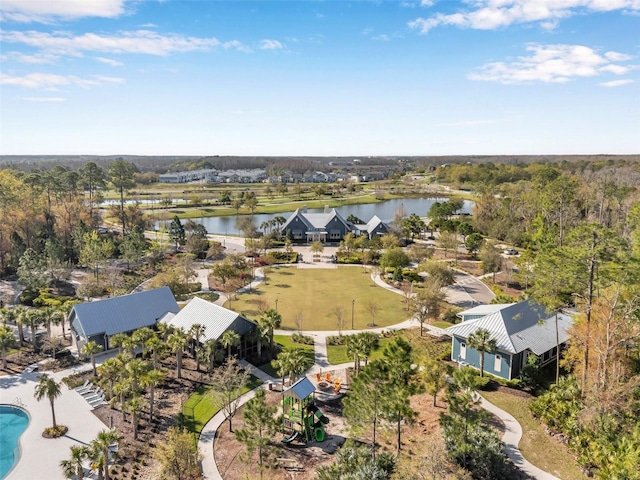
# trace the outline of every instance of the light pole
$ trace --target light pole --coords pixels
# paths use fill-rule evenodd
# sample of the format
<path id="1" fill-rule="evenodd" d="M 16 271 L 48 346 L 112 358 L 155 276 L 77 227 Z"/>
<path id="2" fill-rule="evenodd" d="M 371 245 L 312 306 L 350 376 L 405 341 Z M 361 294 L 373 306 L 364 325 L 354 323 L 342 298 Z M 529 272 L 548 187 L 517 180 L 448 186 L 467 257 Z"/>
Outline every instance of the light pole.
<path id="1" fill-rule="evenodd" d="M 277 314 L 278 308 L 278 298 L 276 298 L 275 301 L 275 308 Z"/>
<path id="2" fill-rule="evenodd" d="M 352 330 L 354 330 L 354 315 L 355 299 L 352 299 Z"/>

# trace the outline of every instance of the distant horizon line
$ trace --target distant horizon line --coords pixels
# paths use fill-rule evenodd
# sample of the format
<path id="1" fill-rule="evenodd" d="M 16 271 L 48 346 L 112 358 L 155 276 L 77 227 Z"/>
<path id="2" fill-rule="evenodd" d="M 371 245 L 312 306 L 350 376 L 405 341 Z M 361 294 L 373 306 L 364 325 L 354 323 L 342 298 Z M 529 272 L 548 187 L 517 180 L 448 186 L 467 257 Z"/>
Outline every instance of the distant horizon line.
<path id="1" fill-rule="evenodd" d="M 290 154 L 286 155 L 264 154 L 133 154 L 129 153 L 107 154 L 94 154 L 90 153 L 78 154 L 49 154 L 45 153 L 35 154 L 0 154 L 0 158 L 11 157 L 200 157 L 224 158 L 227 157 L 248 158 L 252 157 L 275 158 L 289 158 L 293 157 L 314 158 L 350 158 L 354 159 L 363 158 L 375 158 L 396 157 L 415 158 L 468 157 L 528 157 L 551 156 L 556 157 L 565 156 L 591 156 L 595 157 L 616 156 L 639 156 L 640 152 L 636 153 L 552 153 L 518 154 L 499 153 L 491 154 L 388 154 L 366 155 L 350 155 L 346 154 L 332 155 Z"/>

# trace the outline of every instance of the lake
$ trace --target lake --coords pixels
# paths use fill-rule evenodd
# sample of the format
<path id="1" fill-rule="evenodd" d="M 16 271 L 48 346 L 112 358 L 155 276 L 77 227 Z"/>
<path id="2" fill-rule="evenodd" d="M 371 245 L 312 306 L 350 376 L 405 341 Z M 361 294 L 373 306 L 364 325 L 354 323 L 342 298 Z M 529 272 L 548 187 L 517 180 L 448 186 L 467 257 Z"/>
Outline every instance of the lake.
<path id="1" fill-rule="evenodd" d="M 349 205 L 335 208 L 345 219 L 352 214 L 366 222 L 376 215 L 385 222 L 391 222 L 397 210 L 403 208 L 406 216 L 414 213 L 424 218 L 435 201 L 443 202 L 448 200 L 445 198 L 407 198 L 389 200 L 380 203 Z M 236 228 L 237 215 L 230 216 L 193 218 L 193 221 L 203 224 L 209 233 L 240 235 L 241 231 Z M 294 211 L 289 211 L 276 214 L 253 214 L 254 224 L 259 228 L 262 223 L 270 220 L 277 216 L 289 217 Z M 465 199 L 461 213 L 471 214 L 474 202 Z M 324 209 L 314 209 L 310 208 L 306 211 L 313 213 L 322 213 Z"/>

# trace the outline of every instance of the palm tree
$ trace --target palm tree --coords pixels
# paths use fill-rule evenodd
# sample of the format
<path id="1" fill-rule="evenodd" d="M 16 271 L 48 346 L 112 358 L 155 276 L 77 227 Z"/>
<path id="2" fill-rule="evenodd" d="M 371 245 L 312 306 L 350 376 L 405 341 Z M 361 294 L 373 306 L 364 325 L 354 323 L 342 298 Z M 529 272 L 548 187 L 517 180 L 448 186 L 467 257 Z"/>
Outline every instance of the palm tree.
<path id="1" fill-rule="evenodd" d="M 12 329 L 9 327 L 2 325 L 0 328 L 0 347 L 2 354 L 2 367 L 5 371 L 7 368 L 7 351 L 13 346 L 15 339 Z"/>
<path id="2" fill-rule="evenodd" d="M 119 353 L 122 354 L 124 351 L 124 346 L 126 341 L 129 337 L 126 334 L 122 333 L 118 333 L 109 337 L 109 347 L 114 348 L 112 347 L 116 347 L 119 349 Z"/>
<path id="3" fill-rule="evenodd" d="M 378 335 L 372 332 L 364 332 L 357 335 L 362 346 L 362 354 L 364 358 L 365 363 L 365 367 L 367 366 L 369 357 L 370 357 L 372 351 L 377 347 L 379 339 Z"/>
<path id="4" fill-rule="evenodd" d="M 95 355 L 103 350 L 102 346 L 93 341 L 89 341 L 81 348 L 81 354 L 90 356 L 90 360 L 93 368 L 93 376 L 95 377 L 97 374 L 95 359 Z"/>
<path id="5" fill-rule="evenodd" d="M 183 330 L 178 329 L 168 337 L 167 342 L 172 351 L 176 354 L 176 372 L 177 378 L 182 378 L 181 372 L 182 368 L 182 360 L 183 350 L 186 344 L 186 338 L 185 334 Z"/>
<path id="6" fill-rule="evenodd" d="M 286 348 L 278 354 L 277 358 L 271 361 L 271 365 L 275 368 L 278 373 L 278 375 L 282 377 L 282 388 L 284 392 L 285 381 L 285 377 L 291 370 L 291 350 Z"/>
<path id="7" fill-rule="evenodd" d="M 127 410 L 131 413 L 132 417 L 133 435 L 134 440 L 137 440 L 138 436 L 139 413 L 142 409 L 144 405 L 143 399 L 139 396 L 135 396 L 127 402 L 126 405 Z"/>
<path id="8" fill-rule="evenodd" d="M 295 383 L 298 377 L 310 366 L 308 357 L 306 357 L 304 350 L 300 348 L 291 348 L 288 353 L 289 371 L 290 384 Z"/>
<path id="9" fill-rule="evenodd" d="M 262 345 L 265 337 L 265 333 L 263 329 L 258 324 L 258 328 L 254 329 L 250 334 L 250 340 L 256 344 L 257 350 L 257 355 L 260 360 L 262 357 Z"/>
<path id="10" fill-rule="evenodd" d="M 39 378 L 38 383 L 35 388 L 34 396 L 38 402 L 39 401 L 46 397 L 50 403 L 54 430 L 57 428 L 54 405 L 55 399 L 61 395 L 61 391 L 60 384 L 55 381 L 55 379 L 46 374 L 42 374 Z"/>
<path id="11" fill-rule="evenodd" d="M 232 347 L 240 345 L 240 335 L 232 330 L 226 330 L 222 335 L 219 342 L 223 347 L 228 349 L 228 358 L 231 359 L 232 355 Z"/>
<path id="12" fill-rule="evenodd" d="M 120 409 L 122 413 L 122 418 L 124 422 L 126 419 L 126 405 L 125 407 L 127 396 L 132 392 L 132 383 L 130 378 L 124 377 L 125 378 L 120 378 L 115 382 L 114 387 L 114 394 L 118 397 L 120 405 Z M 115 403 L 115 398 L 116 397 L 112 398 L 112 403 Z"/>
<path id="13" fill-rule="evenodd" d="M 196 353 L 196 351 L 200 345 L 200 338 L 205 334 L 206 326 L 196 323 L 189 328 L 188 335 L 190 339 L 190 344 L 191 354 L 196 360 L 196 371 L 199 371 L 200 367 L 200 359 Z"/>
<path id="14" fill-rule="evenodd" d="M 153 419 L 153 415 L 155 399 L 155 388 L 163 382 L 165 375 L 165 373 L 159 370 L 154 369 L 149 371 L 143 378 L 142 376 L 141 382 L 144 387 L 149 387 L 149 423 L 151 423 Z"/>
<path id="15" fill-rule="evenodd" d="M 101 377 L 106 380 L 109 386 L 109 399 L 113 398 L 114 394 L 114 385 L 117 379 L 121 373 L 124 366 L 124 361 L 121 355 L 120 356 L 107 359 L 98 369 Z"/>
<path id="16" fill-rule="evenodd" d="M 120 437 L 115 430 L 104 430 L 99 432 L 96 438 L 91 442 L 90 446 L 92 454 L 92 458 L 99 466 L 99 473 L 98 471 L 99 478 L 106 480 L 110 480 L 109 471 L 109 447 L 120 440 Z"/>
<path id="17" fill-rule="evenodd" d="M 20 305 L 13 310 L 15 317 L 16 324 L 18 331 L 20 346 L 22 346 L 25 341 L 23 328 L 25 320 L 25 316 L 27 309 Z"/>
<path id="18" fill-rule="evenodd" d="M 145 361 L 141 359 L 134 359 L 126 363 L 125 369 L 126 373 L 131 380 L 132 384 L 132 390 L 134 395 L 137 395 L 139 392 L 139 387 L 140 381 L 144 376 L 150 369 L 150 365 Z"/>
<path id="19" fill-rule="evenodd" d="M 66 479 L 70 479 L 75 477 L 78 480 L 84 480 L 84 470 L 83 463 L 86 458 L 88 458 L 90 452 L 88 448 L 83 446 L 70 446 L 71 454 L 71 459 L 61 461 L 60 464 Z"/>
<path id="20" fill-rule="evenodd" d="M 203 344 L 204 355 L 205 355 L 208 361 L 208 373 L 212 373 L 214 368 L 214 363 L 217 361 L 221 361 L 224 357 L 224 351 L 219 348 L 219 342 L 213 339 L 208 341 Z"/>
<path id="21" fill-rule="evenodd" d="M 152 354 L 153 362 L 153 368 L 158 370 L 158 356 L 160 351 L 166 344 L 155 334 L 147 340 L 145 345 L 147 350 L 151 350 Z"/>
<path id="22" fill-rule="evenodd" d="M 24 323 L 30 328 L 31 332 L 31 340 L 34 353 L 37 350 L 37 340 L 36 333 L 39 326 L 41 326 L 44 321 L 43 315 L 39 310 L 35 309 L 30 309 L 25 312 L 24 317 Z"/>
<path id="23" fill-rule="evenodd" d="M 274 309 L 268 309 L 262 316 L 258 321 L 259 326 L 266 332 L 269 339 L 269 343 L 270 351 L 273 352 L 273 340 L 274 330 L 279 328 L 282 322 L 282 318 L 280 314 Z"/>
<path id="24" fill-rule="evenodd" d="M 144 353 L 146 351 L 147 345 L 146 346 L 147 341 L 155 335 L 155 332 L 151 328 L 147 327 L 142 328 L 138 329 L 132 334 L 132 339 L 134 343 L 136 348 L 142 348 Z"/>
<path id="25" fill-rule="evenodd" d="M 40 309 L 43 321 L 46 327 L 47 331 L 47 338 L 51 339 L 51 325 L 60 323 L 60 322 L 63 317 L 63 315 L 59 308 L 54 306 L 47 306 Z"/>
<path id="26" fill-rule="evenodd" d="M 360 359 L 363 350 L 363 346 L 360 340 L 357 335 L 351 335 L 347 337 L 346 345 L 347 347 L 347 353 L 354 357 L 354 374 L 358 375 L 360 368 Z"/>
<path id="27" fill-rule="evenodd" d="M 175 331 L 174 327 L 168 324 L 164 323 L 158 323 L 156 327 L 158 332 L 158 336 L 159 336 L 161 340 L 165 341 L 167 340 L 169 335 Z"/>
<path id="28" fill-rule="evenodd" d="M 484 353 L 493 353 L 497 346 L 497 340 L 491 338 L 491 333 L 486 329 L 480 328 L 468 336 L 467 341 L 468 346 L 478 351 L 480 355 L 480 363 L 481 377 L 483 377 L 484 369 Z"/>

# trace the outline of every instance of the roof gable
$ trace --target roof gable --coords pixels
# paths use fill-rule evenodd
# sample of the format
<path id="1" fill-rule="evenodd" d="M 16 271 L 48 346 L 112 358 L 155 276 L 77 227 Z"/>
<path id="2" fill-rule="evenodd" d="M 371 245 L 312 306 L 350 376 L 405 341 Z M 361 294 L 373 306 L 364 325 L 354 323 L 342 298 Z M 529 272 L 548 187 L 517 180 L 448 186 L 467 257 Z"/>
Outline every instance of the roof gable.
<path id="1" fill-rule="evenodd" d="M 290 388 L 286 393 L 295 397 L 299 400 L 306 398 L 315 392 L 315 387 L 311 381 L 307 377 L 303 377 L 302 379 L 293 384 Z"/>
<path id="2" fill-rule="evenodd" d="M 299 224 L 301 223 L 304 229 L 312 229 L 313 226 L 305 216 L 298 208 L 292 214 L 282 226 L 280 231 L 286 231 L 287 229 L 291 229 L 293 225 L 297 223 Z"/>
<path id="3" fill-rule="evenodd" d="M 181 328 L 187 332 L 193 324 L 199 324 L 206 328 L 201 341 L 218 340 L 226 330 L 232 330 L 241 335 L 248 333 L 254 328 L 256 324 L 242 316 L 238 313 L 202 299 L 198 297 L 194 297 L 179 313 L 172 318 L 167 318 L 164 322 L 174 327 Z"/>
<path id="4" fill-rule="evenodd" d="M 498 349 L 511 353 L 517 353 L 529 349 L 538 355 L 552 348 L 555 344 L 555 315 L 550 316 L 545 307 L 530 299 L 525 301 L 513 304 L 480 318 L 471 320 L 450 327 L 446 330 L 453 335 L 466 338 L 481 328 L 488 330 L 492 338 L 496 340 Z M 558 313 L 558 330 L 560 343 L 566 342 L 568 336 L 567 331 L 572 323 L 571 317 L 567 315 Z"/>
<path id="5" fill-rule="evenodd" d="M 76 317 L 86 337 L 105 333 L 109 336 L 134 330 L 139 328 L 152 326 L 156 324 L 157 320 L 169 312 L 177 313 L 179 308 L 171 290 L 167 286 L 159 288 L 77 305 L 73 307 Z"/>

